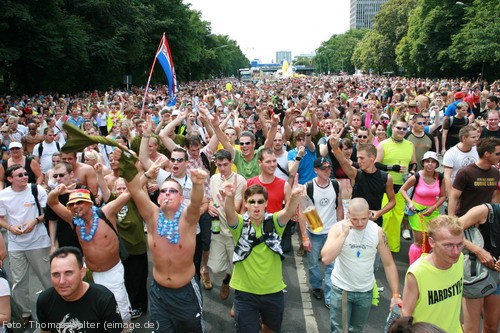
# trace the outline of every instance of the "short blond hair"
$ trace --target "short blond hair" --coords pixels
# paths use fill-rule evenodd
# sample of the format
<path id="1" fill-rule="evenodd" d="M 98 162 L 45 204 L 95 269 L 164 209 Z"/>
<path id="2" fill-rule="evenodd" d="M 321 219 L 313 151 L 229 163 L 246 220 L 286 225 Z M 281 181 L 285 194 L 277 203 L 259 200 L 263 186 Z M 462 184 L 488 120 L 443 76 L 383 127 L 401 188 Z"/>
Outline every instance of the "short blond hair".
<path id="1" fill-rule="evenodd" d="M 428 233 L 429 237 L 434 237 L 438 233 L 440 229 L 444 228 L 448 229 L 450 233 L 454 236 L 458 236 L 463 233 L 464 230 L 463 225 L 457 217 L 448 215 L 441 215 L 429 221 L 428 228 Z"/>

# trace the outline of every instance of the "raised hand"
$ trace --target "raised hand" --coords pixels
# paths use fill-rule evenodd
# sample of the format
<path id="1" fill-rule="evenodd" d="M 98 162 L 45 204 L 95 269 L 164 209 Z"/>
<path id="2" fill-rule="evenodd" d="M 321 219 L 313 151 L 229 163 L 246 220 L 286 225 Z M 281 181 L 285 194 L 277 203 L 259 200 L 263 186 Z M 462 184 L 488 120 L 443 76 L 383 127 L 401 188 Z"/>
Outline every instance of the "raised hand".
<path id="1" fill-rule="evenodd" d="M 221 188 L 219 191 L 219 198 L 221 203 L 224 203 L 226 197 L 233 198 L 234 198 L 236 192 L 237 186 L 237 177 L 238 176 L 234 175 L 234 179 L 235 180 L 231 181 L 226 180 L 224 176 L 221 176 L 224 181 L 221 186 Z"/>
<path id="2" fill-rule="evenodd" d="M 198 169 L 194 169 L 190 171 L 190 175 L 192 183 L 194 184 L 203 185 L 208 175 L 204 170 Z"/>

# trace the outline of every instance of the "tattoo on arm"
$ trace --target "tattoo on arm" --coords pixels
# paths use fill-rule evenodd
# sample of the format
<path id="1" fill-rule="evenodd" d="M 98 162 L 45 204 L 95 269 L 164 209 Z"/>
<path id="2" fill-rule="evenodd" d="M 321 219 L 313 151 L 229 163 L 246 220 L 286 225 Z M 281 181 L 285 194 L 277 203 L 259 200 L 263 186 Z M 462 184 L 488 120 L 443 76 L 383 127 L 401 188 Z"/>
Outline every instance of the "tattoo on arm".
<path id="1" fill-rule="evenodd" d="M 382 236 L 383 242 L 384 240 L 384 246 L 385 244 L 386 248 L 389 248 L 388 241 L 388 239 L 386 235 L 385 231 L 383 231 Z"/>

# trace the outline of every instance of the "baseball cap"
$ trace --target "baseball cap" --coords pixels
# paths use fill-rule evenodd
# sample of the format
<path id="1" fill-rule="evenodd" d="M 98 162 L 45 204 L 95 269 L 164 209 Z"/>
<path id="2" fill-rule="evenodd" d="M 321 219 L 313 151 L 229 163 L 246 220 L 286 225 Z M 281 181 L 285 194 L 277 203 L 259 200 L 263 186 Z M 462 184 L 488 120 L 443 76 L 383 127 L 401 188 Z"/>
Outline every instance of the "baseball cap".
<path id="1" fill-rule="evenodd" d="M 14 141 L 9 144 L 9 149 L 16 148 L 21 148 L 22 150 L 22 144 L 20 142 Z"/>
<path id="2" fill-rule="evenodd" d="M 176 109 L 172 111 L 172 116 L 178 116 L 180 113 L 181 112 L 177 109 Z"/>
<path id="3" fill-rule="evenodd" d="M 463 92 L 456 92 L 454 95 L 455 100 L 462 99 L 463 99 L 465 95 L 464 94 Z"/>
<path id="4" fill-rule="evenodd" d="M 92 204 L 94 204 L 93 203 L 90 196 L 90 191 L 85 189 L 79 189 L 69 195 L 69 199 L 66 205 L 67 206 L 74 204 L 77 202 L 82 201 L 88 202 Z"/>
<path id="5" fill-rule="evenodd" d="M 331 161 L 326 157 L 318 157 L 320 158 L 316 158 L 314 162 L 314 168 L 319 168 L 322 170 L 329 168 L 332 166 Z"/>

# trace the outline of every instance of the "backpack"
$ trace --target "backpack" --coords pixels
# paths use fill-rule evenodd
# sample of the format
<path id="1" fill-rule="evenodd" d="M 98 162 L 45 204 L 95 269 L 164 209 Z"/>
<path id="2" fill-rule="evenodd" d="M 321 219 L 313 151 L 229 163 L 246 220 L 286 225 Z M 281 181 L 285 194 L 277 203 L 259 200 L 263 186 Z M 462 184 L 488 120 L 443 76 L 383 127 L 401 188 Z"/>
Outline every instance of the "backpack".
<path id="1" fill-rule="evenodd" d="M 464 267 L 463 290 L 463 297 L 471 299 L 484 297 L 490 295 L 497 289 L 497 283 L 494 277 L 498 277 L 498 272 L 491 270 L 481 263 L 475 254 L 464 249 Z M 484 248 L 484 240 L 481 233 L 477 227 L 474 226 L 464 230 L 464 235 L 466 239 L 483 248 Z"/>
<path id="2" fill-rule="evenodd" d="M 488 221 L 489 225 L 489 242 L 491 246 L 491 254 L 500 261 L 500 204 L 491 204 L 487 203 L 485 204 L 488 208 L 489 212 Z"/>
<path id="3" fill-rule="evenodd" d="M 451 116 L 449 119 L 449 124 L 448 128 L 451 128 L 455 118 L 455 116 Z M 469 121 L 468 117 L 465 117 L 465 122 L 464 126 L 467 125 L 468 125 Z"/>
<path id="4" fill-rule="evenodd" d="M 44 141 L 40 142 L 38 149 L 38 155 L 41 159 L 43 151 L 44 150 L 43 143 L 43 142 Z M 58 151 L 60 152 L 61 150 L 59 142 L 55 141 L 56 145 Z"/>
<path id="5" fill-rule="evenodd" d="M 314 187 L 313 180 L 312 180 L 306 183 L 306 190 L 307 194 L 314 204 L 314 197 L 313 199 L 314 191 Z M 337 205 L 339 198 L 339 185 L 338 181 L 334 179 L 330 179 L 332 185 L 335 191 L 336 195 L 336 200 L 335 207 L 337 207 Z"/>

